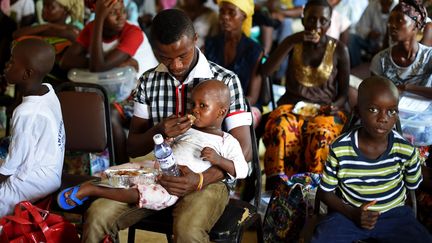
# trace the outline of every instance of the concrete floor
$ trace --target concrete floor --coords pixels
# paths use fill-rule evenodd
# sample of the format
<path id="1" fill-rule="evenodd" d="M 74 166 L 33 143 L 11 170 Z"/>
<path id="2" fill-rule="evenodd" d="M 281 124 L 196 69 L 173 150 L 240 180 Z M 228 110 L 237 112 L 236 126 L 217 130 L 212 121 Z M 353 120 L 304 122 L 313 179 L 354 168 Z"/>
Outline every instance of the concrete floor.
<path id="1" fill-rule="evenodd" d="M 137 230 L 135 242 L 138 243 L 146 242 L 157 243 L 167 243 L 167 241 L 165 235 L 157 233 L 146 231 L 141 230 Z M 252 231 L 247 231 L 243 236 L 242 242 L 245 243 L 256 243 L 257 241 L 256 236 L 256 232 Z M 127 241 L 127 229 L 120 232 L 120 243 L 126 243 Z"/>

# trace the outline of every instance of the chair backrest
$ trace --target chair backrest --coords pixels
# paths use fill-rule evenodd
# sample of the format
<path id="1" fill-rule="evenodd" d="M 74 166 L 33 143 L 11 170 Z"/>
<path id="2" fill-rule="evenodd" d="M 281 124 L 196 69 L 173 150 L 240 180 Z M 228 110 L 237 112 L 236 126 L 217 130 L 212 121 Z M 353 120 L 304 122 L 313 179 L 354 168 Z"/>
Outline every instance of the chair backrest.
<path id="1" fill-rule="evenodd" d="M 254 207 L 258 208 L 261 196 L 262 177 L 258 150 L 256 137 L 254 127 L 251 123 L 250 130 L 251 142 L 252 150 L 253 154 L 251 167 L 252 173 L 245 179 L 246 183 L 244 191 L 241 197 L 241 199 L 248 202 L 254 199 Z M 250 104 L 246 101 L 249 112 L 250 110 Z"/>
<path id="2" fill-rule="evenodd" d="M 74 152 L 101 152 L 108 148 L 110 163 L 112 166 L 115 160 L 114 155 L 114 147 L 113 143 L 110 113 L 110 107 L 107 93 L 101 85 L 86 83 L 68 82 L 60 85 L 56 88 L 57 95 L 60 101 L 66 134 L 66 150 Z"/>

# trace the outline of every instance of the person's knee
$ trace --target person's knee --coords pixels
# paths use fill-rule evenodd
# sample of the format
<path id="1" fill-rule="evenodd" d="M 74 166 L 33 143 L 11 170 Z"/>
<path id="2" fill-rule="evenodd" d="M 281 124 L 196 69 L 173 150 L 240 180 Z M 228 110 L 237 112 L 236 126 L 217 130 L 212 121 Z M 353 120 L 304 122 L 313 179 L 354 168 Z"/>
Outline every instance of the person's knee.
<path id="1" fill-rule="evenodd" d="M 185 221 L 181 223 L 176 225 L 174 229 L 174 233 L 176 240 L 176 242 L 182 243 L 183 242 L 205 242 L 209 240 L 209 237 L 206 230 L 202 225 L 194 224 L 190 225 L 190 219 Z"/>
<path id="2" fill-rule="evenodd" d="M 102 230 L 106 233 L 115 223 L 120 214 L 126 210 L 128 206 L 123 206 L 123 203 L 118 202 L 106 199 L 96 199 L 91 205 L 86 212 L 85 217 L 84 226 L 84 230 L 94 231 L 95 230 Z"/>

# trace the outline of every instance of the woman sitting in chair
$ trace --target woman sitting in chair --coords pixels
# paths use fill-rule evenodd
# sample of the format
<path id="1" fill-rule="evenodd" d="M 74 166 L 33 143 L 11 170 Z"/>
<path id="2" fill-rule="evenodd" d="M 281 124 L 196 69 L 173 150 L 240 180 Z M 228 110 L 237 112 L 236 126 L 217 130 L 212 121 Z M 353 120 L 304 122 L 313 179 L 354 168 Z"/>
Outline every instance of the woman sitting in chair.
<path id="1" fill-rule="evenodd" d="M 264 52 L 261 46 L 249 38 L 252 24 L 252 15 L 254 11 L 254 4 L 252 0 L 223 0 L 219 2 L 219 20 L 222 33 L 214 37 L 207 39 L 205 43 L 205 55 L 207 59 L 235 72 L 238 76 L 247 99 L 252 106 L 252 112 L 254 120 L 254 125 L 257 125 L 261 116 L 261 112 L 259 108 L 259 98 L 261 87 L 261 77 L 258 72 L 258 68 Z"/>
<path id="2" fill-rule="evenodd" d="M 286 76 L 286 92 L 278 102 L 279 107 L 270 114 L 265 129 L 263 140 L 266 147 L 264 162 L 267 179 L 266 188 L 273 189 L 280 178 L 285 178 L 299 172 L 308 172 L 321 173 L 328 153 L 328 146 L 342 131 L 346 117 L 343 111 L 346 99 L 349 75 L 349 58 L 346 46 L 342 43 L 326 35 L 330 22 L 332 10 L 326 0 L 311 0 L 305 5 L 303 23 L 305 30 L 288 37 L 281 43 L 262 68 L 262 72 L 267 75 L 275 71 L 282 61 L 284 57 L 288 55 L 290 64 Z"/>

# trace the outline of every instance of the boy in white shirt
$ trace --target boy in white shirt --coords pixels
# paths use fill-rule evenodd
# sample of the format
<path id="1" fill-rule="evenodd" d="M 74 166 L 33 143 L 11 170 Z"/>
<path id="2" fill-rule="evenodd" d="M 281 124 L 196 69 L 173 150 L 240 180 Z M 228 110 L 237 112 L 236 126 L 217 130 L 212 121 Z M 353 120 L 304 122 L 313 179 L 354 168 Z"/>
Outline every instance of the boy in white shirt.
<path id="1" fill-rule="evenodd" d="M 55 191 L 60 187 L 65 145 L 65 134 L 60 104 L 54 91 L 50 84 L 42 84 L 43 77 L 53 68 L 55 57 L 55 52 L 51 45 L 42 40 L 36 39 L 26 39 L 17 43 L 12 50 L 12 55 L 4 70 L 4 76 L 7 82 L 15 85 L 22 95 L 22 102 L 15 110 L 12 117 L 11 141 L 8 154 L 5 160 L 0 162 L 0 217 L 11 213 L 16 203 L 24 200 L 35 201 L 44 197 Z"/>

